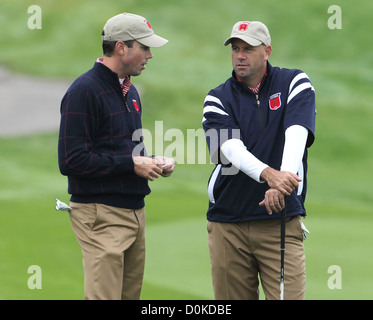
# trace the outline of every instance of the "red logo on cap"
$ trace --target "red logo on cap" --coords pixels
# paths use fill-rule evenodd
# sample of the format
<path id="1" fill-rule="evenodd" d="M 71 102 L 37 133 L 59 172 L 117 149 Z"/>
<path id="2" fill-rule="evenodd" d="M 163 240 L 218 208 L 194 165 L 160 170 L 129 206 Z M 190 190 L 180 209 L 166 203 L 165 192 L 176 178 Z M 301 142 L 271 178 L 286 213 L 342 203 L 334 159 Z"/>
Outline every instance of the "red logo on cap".
<path id="1" fill-rule="evenodd" d="M 251 22 L 246 22 L 239 25 L 239 31 L 246 31 L 250 23 Z"/>
<path id="2" fill-rule="evenodd" d="M 143 21 L 148 25 L 148 26 L 151 30 L 152 29 L 150 23 L 146 20 Z"/>

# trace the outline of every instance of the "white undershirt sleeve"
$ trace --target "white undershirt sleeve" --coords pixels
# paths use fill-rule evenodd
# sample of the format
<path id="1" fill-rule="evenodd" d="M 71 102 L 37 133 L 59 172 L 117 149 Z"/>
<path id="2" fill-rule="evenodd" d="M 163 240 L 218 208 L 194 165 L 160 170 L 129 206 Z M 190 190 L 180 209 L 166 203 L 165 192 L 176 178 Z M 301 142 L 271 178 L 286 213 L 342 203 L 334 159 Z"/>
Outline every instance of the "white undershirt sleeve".
<path id="1" fill-rule="evenodd" d="M 223 154 L 232 164 L 234 166 L 256 181 L 261 183 L 265 181 L 260 180 L 260 176 L 263 170 L 269 166 L 258 159 L 250 152 L 249 152 L 240 139 L 229 139 L 222 144 L 220 149 Z"/>
<path id="2" fill-rule="evenodd" d="M 288 171 L 297 174 L 303 157 L 308 135 L 308 131 L 305 127 L 298 125 L 293 125 L 286 129 L 285 134 L 285 142 L 283 154 L 281 167 L 280 171 Z"/>
<path id="3" fill-rule="evenodd" d="M 241 140 L 237 139 L 230 139 L 223 143 L 220 149 L 224 156 L 238 169 L 259 183 L 265 182 L 260 179 L 261 172 L 269 166 L 261 161 L 248 151 Z M 298 125 L 294 125 L 285 130 L 285 142 L 282 160 L 281 171 L 288 171 L 296 174 L 298 172 L 303 157 L 308 135 L 308 131 L 305 127 Z"/>

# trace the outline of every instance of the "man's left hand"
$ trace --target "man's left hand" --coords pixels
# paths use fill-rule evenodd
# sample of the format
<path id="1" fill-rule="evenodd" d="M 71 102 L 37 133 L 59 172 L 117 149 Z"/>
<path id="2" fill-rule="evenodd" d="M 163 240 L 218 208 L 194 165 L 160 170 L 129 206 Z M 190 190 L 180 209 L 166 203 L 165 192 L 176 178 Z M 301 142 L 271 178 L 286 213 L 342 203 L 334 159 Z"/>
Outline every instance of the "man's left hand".
<path id="1" fill-rule="evenodd" d="M 268 214 L 270 214 L 270 215 L 274 212 L 276 213 L 282 211 L 285 207 L 285 200 L 284 196 L 281 192 L 276 189 L 272 188 L 266 191 L 265 196 L 265 197 L 259 204 L 259 206 L 265 206 L 267 210 Z"/>

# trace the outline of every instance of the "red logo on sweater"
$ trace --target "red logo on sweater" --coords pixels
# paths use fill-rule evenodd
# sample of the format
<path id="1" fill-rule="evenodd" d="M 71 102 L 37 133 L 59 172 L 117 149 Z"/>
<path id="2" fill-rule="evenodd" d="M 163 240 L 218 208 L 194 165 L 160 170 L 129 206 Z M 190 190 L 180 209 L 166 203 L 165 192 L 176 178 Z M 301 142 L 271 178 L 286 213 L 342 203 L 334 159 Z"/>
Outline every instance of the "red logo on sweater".
<path id="1" fill-rule="evenodd" d="M 276 110 L 281 107 L 281 97 L 280 99 L 281 94 L 280 92 L 275 94 L 274 94 L 269 97 L 269 108 L 272 110 Z"/>
<path id="2" fill-rule="evenodd" d="M 138 104 L 136 100 L 132 100 L 133 103 L 136 110 L 137 111 L 141 110 L 140 109 Z"/>

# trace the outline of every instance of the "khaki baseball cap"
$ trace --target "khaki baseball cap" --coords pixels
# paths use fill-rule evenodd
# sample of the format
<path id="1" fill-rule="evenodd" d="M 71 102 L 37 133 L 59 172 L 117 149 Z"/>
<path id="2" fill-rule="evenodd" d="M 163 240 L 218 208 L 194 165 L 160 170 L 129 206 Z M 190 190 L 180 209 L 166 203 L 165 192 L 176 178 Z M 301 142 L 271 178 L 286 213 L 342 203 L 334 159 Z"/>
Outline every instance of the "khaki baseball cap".
<path id="1" fill-rule="evenodd" d="M 261 44 L 270 45 L 271 43 L 271 39 L 269 31 L 267 27 L 263 23 L 256 21 L 241 21 L 236 23 L 233 27 L 231 35 L 224 43 L 226 47 L 230 42 L 231 44 L 232 39 L 237 38 L 242 40 L 253 46 L 257 46 Z"/>
<path id="2" fill-rule="evenodd" d="M 102 40 L 115 41 L 126 41 L 135 40 L 144 45 L 150 47 L 160 47 L 166 44 L 169 41 L 155 34 L 151 27 L 149 23 L 145 18 L 138 15 L 133 14 L 129 13 L 123 13 L 115 16 L 109 19 L 106 23 L 103 30 Z"/>

